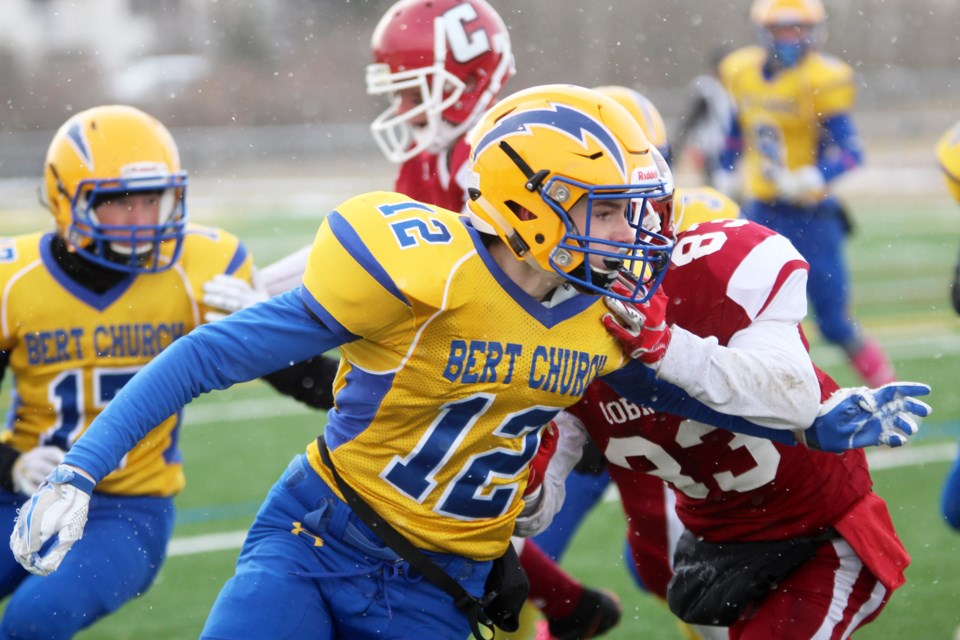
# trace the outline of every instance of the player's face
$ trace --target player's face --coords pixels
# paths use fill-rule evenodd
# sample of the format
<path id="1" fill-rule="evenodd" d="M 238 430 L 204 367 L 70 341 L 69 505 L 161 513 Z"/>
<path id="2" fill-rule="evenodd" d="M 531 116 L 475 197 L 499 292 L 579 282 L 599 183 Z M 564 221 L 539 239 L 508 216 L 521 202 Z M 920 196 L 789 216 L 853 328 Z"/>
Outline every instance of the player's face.
<path id="1" fill-rule="evenodd" d="M 797 44 L 809 42 L 811 38 L 811 28 L 806 25 L 786 25 L 784 26 L 773 26 L 768 29 L 770 36 L 774 42 L 785 44 Z"/>
<path id="2" fill-rule="evenodd" d="M 104 227 L 105 236 L 129 239 L 129 232 L 118 229 L 110 229 L 111 226 L 157 225 L 160 217 L 162 191 L 150 191 L 148 192 L 138 192 L 118 193 L 103 200 L 96 205 L 95 212 L 98 220 Z M 133 242 L 121 240 L 115 243 L 132 249 L 136 252 L 139 247 L 132 247 Z"/>
<path id="3" fill-rule="evenodd" d="M 398 114 L 404 114 L 421 106 L 423 102 L 423 95 L 419 88 L 414 87 L 398 91 L 397 93 L 400 103 L 398 110 Z M 425 126 L 427 123 L 427 114 L 423 112 L 411 119 L 410 124 L 414 126 Z"/>
<path id="4" fill-rule="evenodd" d="M 630 201 L 626 199 L 618 200 L 594 200 L 589 211 L 590 219 L 589 232 L 587 232 L 588 199 L 584 196 L 570 209 L 569 214 L 572 221 L 581 232 L 599 240 L 612 241 L 626 243 L 633 243 L 635 239 L 635 232 L 628 222 L 627 218 Z M 604 271 L 607 267 L 602 256 L 590 255 L 590 265 Z"/>

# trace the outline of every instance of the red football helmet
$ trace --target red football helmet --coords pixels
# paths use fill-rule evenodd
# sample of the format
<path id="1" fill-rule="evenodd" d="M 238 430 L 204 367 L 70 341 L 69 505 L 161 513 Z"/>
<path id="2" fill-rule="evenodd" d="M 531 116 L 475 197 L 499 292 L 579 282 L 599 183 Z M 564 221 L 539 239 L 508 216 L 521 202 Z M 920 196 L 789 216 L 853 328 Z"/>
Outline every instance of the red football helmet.
<path id="1" fill-rule="evenodd" d="M 372 38 L 374 63 L 367 67 L 366 81 L 368 95 L 388 94 L 392 105 L 373 121 L 371 129 L 377 143 L 390 161 L 403 162 L 425 150 L 437 153 L 449 147 L 471 127 L 494 101 L 505 83 L 515 72 L 507 29 L 497 12 L 484 0 L 401 0 L 388 10 L 377 25 Z"/>

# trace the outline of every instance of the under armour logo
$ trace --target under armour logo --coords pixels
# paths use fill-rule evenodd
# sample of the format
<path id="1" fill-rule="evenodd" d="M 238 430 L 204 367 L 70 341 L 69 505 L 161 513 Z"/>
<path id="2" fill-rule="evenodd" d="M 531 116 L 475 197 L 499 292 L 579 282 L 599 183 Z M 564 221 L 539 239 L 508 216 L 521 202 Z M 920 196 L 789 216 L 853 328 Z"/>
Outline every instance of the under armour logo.
<path id="1" fill-rule="evenodd" d="M 297 521 L 293 522 L 294 527 L 291 531 L 292 534 L 299 536 L 303 533 L 303 537 L 306 537 L 312 540 L 314 547 L 320 547 L 324 546 L 323 540 L 318 536 L 303 528 L 302 523 Z"/>

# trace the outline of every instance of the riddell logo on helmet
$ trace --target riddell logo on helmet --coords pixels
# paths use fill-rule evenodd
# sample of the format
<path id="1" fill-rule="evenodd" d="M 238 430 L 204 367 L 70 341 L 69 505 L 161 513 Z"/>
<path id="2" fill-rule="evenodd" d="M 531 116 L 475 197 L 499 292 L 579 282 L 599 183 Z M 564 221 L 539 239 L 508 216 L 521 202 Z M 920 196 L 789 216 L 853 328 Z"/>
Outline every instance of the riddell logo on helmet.
<path id="1" fill-rule="evenodd" d="M 634 182 L 642 182 L 650 180 L 658 180 L 660 177 L 659 173 L 655 167 L 647 167 L 647 168 L 636 169 L 634 176 Z"/>

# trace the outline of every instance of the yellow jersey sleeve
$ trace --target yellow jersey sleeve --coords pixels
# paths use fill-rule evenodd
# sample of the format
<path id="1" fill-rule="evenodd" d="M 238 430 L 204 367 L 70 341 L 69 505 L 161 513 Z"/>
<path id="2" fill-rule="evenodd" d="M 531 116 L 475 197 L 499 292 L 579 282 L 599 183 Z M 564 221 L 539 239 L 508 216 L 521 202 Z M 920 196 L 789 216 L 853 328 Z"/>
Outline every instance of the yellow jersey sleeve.
<path id="1" fill-rule="evenodd" d="M 342 204 L 324 220 L 319 229 L 310 253 L 304 277 L 302 295 L 307 306 L 334 330 L 347 337 L 361 337 L 384 346 L 408 344 L 417 327 L 441 306 L 445 291 L 443 284 L 448 272 L 435 268 L 438 263 L 446 264 L 450 256 L 468 249 L 466 235 L 459 230 L 462 225 L 457 214 L 440 208 L 426 205 L 396 193 L 373 193 L 355 197 Z"/>
<path id="2" fill-rule="evenodd" d="M 812 94 L 815 110 L 821 121 L 826 120 L 835 115 L 852 111 L 855 102 L 856 92 L 853 69 L 837 57 L 815 53 L 810 55 L 807 63 L 809 80 L 812 86 Z"/>

